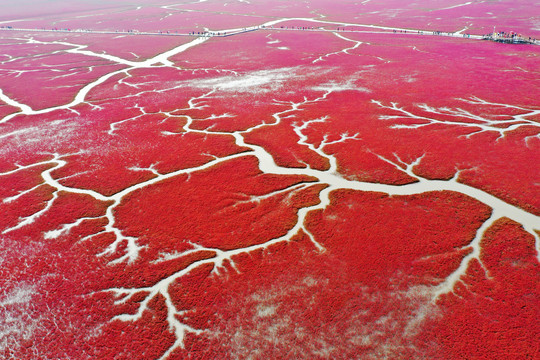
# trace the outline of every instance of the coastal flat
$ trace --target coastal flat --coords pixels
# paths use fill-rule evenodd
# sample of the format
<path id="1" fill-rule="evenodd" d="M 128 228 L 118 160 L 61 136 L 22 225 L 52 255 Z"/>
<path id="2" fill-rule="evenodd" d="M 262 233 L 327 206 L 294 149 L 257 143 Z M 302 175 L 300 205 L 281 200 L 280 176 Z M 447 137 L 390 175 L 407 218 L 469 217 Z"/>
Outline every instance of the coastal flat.
<path id="1" fill-rule="evenodd" d="M 540 357 L 538 324 L 540 237 L 540 101 L 540 48 L 534 41 L 521 45 L 482 40 L 495 29 L 524 39 L 537 38 L 539 5 L 531 1 L 498 2 L 439 0 L 426 5 L 393 1 L 334 2 L 323 0 L 305 2 L 227 1 L 113 1 L 103 2 L 13 4 L 0 18 L 0 356 L 8 359 L 532 359 Z"/>

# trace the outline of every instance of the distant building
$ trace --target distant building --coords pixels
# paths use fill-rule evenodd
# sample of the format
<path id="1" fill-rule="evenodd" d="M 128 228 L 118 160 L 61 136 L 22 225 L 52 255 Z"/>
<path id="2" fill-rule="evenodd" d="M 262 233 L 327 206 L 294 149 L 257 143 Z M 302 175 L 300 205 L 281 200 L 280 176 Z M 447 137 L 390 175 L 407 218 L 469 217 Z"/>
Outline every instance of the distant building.
<path id="1" fill-rule="evenodd" d="M 536 39 L 529 37 L 525 37 L 520 34 L 512 32 L 503 32 L 505 31 L 498 32 L 494 32 L 489 34 L 483 35 L 482 39 L 487 40 L 503 43 L 514 44 L 536 44 Z"/>

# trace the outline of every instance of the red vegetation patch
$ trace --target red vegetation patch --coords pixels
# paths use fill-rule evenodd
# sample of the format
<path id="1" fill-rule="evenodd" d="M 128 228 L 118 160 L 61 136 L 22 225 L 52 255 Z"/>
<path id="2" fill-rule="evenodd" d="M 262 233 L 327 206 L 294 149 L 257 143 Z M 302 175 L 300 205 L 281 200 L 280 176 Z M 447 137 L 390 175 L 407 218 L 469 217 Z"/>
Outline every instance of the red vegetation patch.
<path id="1" fill-rule="evenodd" d="M 139 105 L 158 111 L 173 111 L 187 106 L 186 102 L 191 98 L 190 93 L 185 89 L 195 84 L 202 79 L 214 76 L 219 73 L 210 69 L 207 71 L 185 70 L 174 68 L 142 68 L 130 70 L 128 74 L 122 73 L 110 78 L 100 86 L 89 94 L 88 99 L 99 104 L 103 101 L 110 101 L 114 104 L 117 100 L 121 99 L 129 104 L 141 103 Z"/>
<path id="2" fill-rule="evenodd" d="M 4 105 L 0 104 L 0 118 L 2 118 L 6 116 L 19 110 L 19 109 L 8 105 Z"/>
<path id="3" fill-rule="evenodd" d="M 468 357 L 481 359 L 496 358 L 518 359 L 538 357 L 540 353 L 537 344 L 540 328 L 538 324 L 538 301 L 540 294 L 538 286 L 540 280 L 533 236 L 523 231 L 521 226 L 507 219 L 501 219 L 488 230 L 482 243 L 481 261 L 488 273 L 477 262 L 473 263 L 463 281 L 465 285 L 456 290 L 456 296 L 450 295 L 441 302 L 444 309 L 444 318 L 433 330 L 433 336 L 444 345 L 441 354 L 444 358 Z"/>
<path id="4" fill-rule="evenodd" d="M 49 186 L 44 184 L 43 186 L 37 187 L 34 191 L 26 193 L 14 200 L 9 202 L 3 202 L 1 205 L 2 210 L 0 216 L 0 218 L 5 229 L 11 228 L 16 226 L 27 217 L 32 215 L 45 208 L 47 201 L 52 199 L 51 193 L 54 189 Z"/>
<path id="5" fill-rule="evenodd" d="M 116 36 L 109 34 L 104 35 L 91 33 L 65 33 L 60 35 L 63 39 L 62 40 L 70 43 L 81 44 L 88 46 L 84 49 L 98 53 L 104 53 L 122 58 L 123 59 L 134 61 L 142 61 L 155 56 L 170 49 L 181 45 L 193 40 L 193 37 L 163 36 L 150 36 L 120 35 Z M 45 41 L 58 38 L 60 34 L 40 34 L 36 38 Z"/>
<path id="6" fill-rule="evenodd" d="M 0 198 L 2 198 L 4 203 L 8 203 L 12 201 L 11 198 L 18 195 L 26 190 L 42 184 L 43 180 L 40 174 L 51 166 L 43 165 L 40 166 L 36 166 L 25 170 L 21 170 L 1 177 L 2 181 L 0 184 Z"/>
<path id="7" fill-rule="evenodd" d="M 139 237 L 142 244 L 148 244 L 153 249 L 146 255 L 153 259 L 161 252 L 166 253 L 186 249 L 186 243 L 190 242 L 204 246 L 225 249 L 248 246 L 264 242 L 271 238 L 284 235 L 296 220 L 296 209 L 318 201 L 313 196 L 319 189 L 313 187 L 299 190 L 294 184 L 312 181 L 307 177 L 285 177 L 262 174 L 257 168 L 256 158 L 247 157 L 221 164 L 211 169 L 161 182 L 130 195 L 117 210 L 118 225 L 125 230 L 126 234 Z M 277 191 L 276 195 L 265 198 L 264 194 Z M 132 222 L 133 217 L 139 219 L 136 223 Z M 140 211 L 152 208 L 152 212 Z M 290 187 L 290 191 L 280 191 Z M 184 249 L 177 249 L 180 244 Z"/>
<path id="8" fill-rule="evenodd" d="M 261 128 L 248 133 L 245 137 L 247 142 L 261 146 L 271 153 L 277 165 L 285 167 L 298 167 L 303 168 L 308 165 L 314 169 L 323 170 L 328 170 L 329 164 L 327 160 L 314 152 L 304 145 L 298 144 L 299 139 L 298 136 L 291 127 L 288 121 L 271 128 Z"/>
<path id="9" fill-rule="evenodd" d="M 378 193 L 361 193 L 350 191 L 335 191 L 331 196 L 333 206 L 323 211 L 317 211 L 308 217 L 308 227 L 323 246 L 327 247 L 341 256 L 351 257 L 346 261 L 359 270 L 365 262 L 373 265 L 371 272 L 363 271 L 361 276 L 387 276 L 401 269 L 419 277 L 423 275 L 415 273 L 413 264 L 422 258 L 428 260 L 432 256 L 451 253 L 457 249 L 467 245 L 474 237 L 477 229 L 490 214 L 490 209 L 478 202 L 459 194 L 427 193 L 422 195 L 389 197 Z M 444 278 L 449 273 L 438 273 L 438 278 Z"/>
<path id="10" fill-rule="evenodd" d="M 3 31 L 0 87 L 7 96 L 38 109 L 69 103 L 80 89 L 105 74 L 114 74 L 87 94 L 83 102 L 73 108 L 13 117 L 0 125 L 0 328 L 11 332 L 6 343 L 0 338 L 0 358 L 159 358 L 179 340 L 183 341 L 169 358 L 412 358 L 538 358 L 538 260 L 533 236 L 516 223 L 501 218 L 482 235 L 479 257 L 472 259 L 452 290 L 436 299 L 434 292 L 476 250 L 469 245 L 494 210 L 468 196 L 447 191 L 398 196 L 362 191 L 362 183 L 353 183 L 356 190 L 338 189 L 355 181 L 398 185 L 453 178 L 537 215 L 539 211 L 537 81 L 538 50 L 531 46 L 510 46 L 467 39 L 376 30 L 332 33 L 264 29 L 232 37 L 214 38 L 169 58 L 179 67 L 159 65 L 115 73 L 126 66 L 96 57 L 67 53 L 74 46 L 52 42 L 65 40 L 138 62 L 193 39 L 188 37 L 40 33 L 34 38 L 47 44 L 29 41 L 30 34 Z M 454 31 L 469 25 L 473 32 L 491 30 L 493 20 L 486 11 L 497 16 L 512 7 L 512 14 L 497 19 L 499 27 L 513 22 L 518 29 L 531 29 L 530 2 L 466 3 L 438 0 L 429 5 L 371 2 L 339 4 L 325 0 L 271 4 L 260 1 L 224 3 L 211 1 L 163 6 L 145 4 L 72 5 L 73 16 L 39 17 L 17 23 L 21 26 L 59 26 L 177 31 L 257 25 L 279 16 L 315 16 L 364 23 Z M 115 204 L 72 192 L 68 188 L 93 190 L 105 195 L 126 194 Z M 292 20 L 275 27 L 308 26 L 334 29 L 339 25 Z M 330 205 L 307 214 L 304 223 L 298 223 L 306 209 L 326 199 L 330 187 Z M 174 333 L 174 320 L 203 332 Z M 257 162 L 269 154 L 281 169 Z M 31 14 L 48 14 L 37 0 Z M 43 182 L 51 167 L 56 167 L 49 185 Z M 16 108 L 1 105 L 0 117 Z M 55 180 L 68 189 L 54 189 Z M 140 311 L 141 318 L 128 320 Z"/>
<path id="11" fill-rule="evenodd" d="M 438 258 L 429 270 L 435 269 L 447 262 L 440 255 L 449 254 L 470 241 L 479 225 L 488 215 L 489 210 L 475 202 L 457 195 L 439 194 L 390 198 L 379 194 L 339 191 L 332 194 L 332 206 L 308 217 L 308 230 L 327 248 L 325 253 L 318 255 L 306 237 L 299 236 L 294 243 L 275 245 L 264 251 L 234 258 L 239 274 L 231 269 L 224 277 L 206 279 L 201 287 L 188 286 L 193 282 L 180 282 L 178 292 L 193 294 L 188 304 L 182 295 L 179 300 L 183 307 L 200 309 L 190 317 L 189 324 L 212 329 L 202 339 L 189 340 L 187 348 L 211 358 L 219 353 L 229 357 L 245 357 L 249 354 L 289 359 L 301 357 L 348 358 L 361 355 L 366 358 L 381 356 L 435 356 L 437 345 L 424 343 L 422 327 L 438 319 L 438 310 L 430 307 L 429 287 L 423 287 L 424 283 L 448 274 L 446 270 L 436 273 L 428 272 L 416 263 Z M 414 320 L 423 312 L 426 318 Z M 210 324 L 202 321 L 209 316 Z M 448 221 L 450 215 L 454 221 Z"/>
<path id="12" fill-rule="evenodd" d="M 88 83 L 97 79 L 101 76 L 125 66 L 117 65 L 105 60 L 93 58 L 77 54 L 57 53 L 50 54 L 46 53 L 40 56 L 19 58 L 2 66 L 2 70 L 7 75 L 0 77 L 0 87 L 6 95 L 19 102 L 27 105 L 36 110 L 66 104 L 72 101 L 79 90 Z M 36 89 L 46 90 L 40 94 L 28 90 L 28 83 L 33 83 Z M 64 51 L 70 48 L 64 46 Z"/>
<path id="13" fill-rule="evenodd" d="M 198 47 L 192 49 L 187 53 L 172 57 L 171 60 L 180 65 L 191 69 L 202 68 L 213 68 L 235 70 L 244 72 L 265 69 L 276 69 L 284 67 L 292 67 L 306 65 L 306 60 L 310 59 L 315 60 L 318 56 L 341 49 L 339 40 L 330 34 L 322 33 L 306 33 L 298 34 L 287 32 L 274 32 L 258 31 L 244 34 L 240 36 L 228 37 L 224 39 L 212 39 L 208 42 Z M 207 53 L 220 54 L 219 56 L 207 57 Z M 252 52 L 252 48 L 258 48 L 262 50 Z M 227 59 L 226 63 L 221 59 Z"/>
<path id="14" fill-rule="evenodd" d="M 71 162 L 63 168 L 53 174 L 59 178 L 66 178 L 59 181 L 67 186 L 92 189 L 106 195 L 112 195 L 128 187 L 155 177 L 151 171 L 143 168 L 152 168 L 163 174 L 180 170 L 186 168 L 200 166 L 214 159 L 214 155 L 219 157 L 243 151 L 233 145 L 230 138 L 222 136 L 216 136 L 211 138 L 195 134 L 191 134 L 181 137 L 181 141 L 170 136 L 161 136 L 154 142 L 139 143 L 135 142 L 119 142 L 115 144 L 116 154 L 111 151 L 107 154 L 101 152 L 85 154 L 73 157 Z M 215 146 L 212 152 L 204 153 L 202 149 L 207 149 L 209 144 Z M 169 148 L 167 153 L 162 152 L 161 148 Z M 199 152 L 193 151 L 198 148 L 202 150 Z"/>

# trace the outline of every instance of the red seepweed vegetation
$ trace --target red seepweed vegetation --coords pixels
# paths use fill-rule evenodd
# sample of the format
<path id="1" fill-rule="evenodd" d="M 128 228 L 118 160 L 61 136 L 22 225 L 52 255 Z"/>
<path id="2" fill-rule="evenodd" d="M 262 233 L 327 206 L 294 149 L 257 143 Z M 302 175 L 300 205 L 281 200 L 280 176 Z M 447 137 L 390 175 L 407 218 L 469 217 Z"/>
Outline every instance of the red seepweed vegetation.
<path id="1" fill-rule="evenodd" d="M 111 37 L 86 34 L 43 34 L 5 42 L 4 48 L 15 60 L 0 58 L 8 74 L 0 84 L 5 95 L 37 109 L 68 104 L 79 89 L 105 74 L 113 74 L 93 88 L 77 106 L 10 118 L 0 124 L 0 225 L 0 273 L 0 327 L 15 328 L 0 346 L 0 356 L 11 358 L 252 358 L 518 358 L 537 358 L 538 250 L 536 225 L 502 218 L 490 195 L 502 200 L 519 214 L 538 215 L 538 111 L 531 74 L 537 69 L 537 49 L 463 39 L 391 31 L 317 32 L 289 28 L 314 25 L 332 29 L 346 25 L 291 20 L 278 25 L 288 29 L 263 29 L 231 37 L 213 38 L 150 66 L 114 73 L 128 65 L 95 56 L 103 50 L 131 61 L 142 61 L 192 38 Z M 211 19 L 215 28 L 254 25 L 269 20 L 250 15 L 310 16 L 321 10 L 326 20 L 354 21 L 342 9 L 354 9 L 359 22 L 407 27 L 424 26 L 440 16 L 461 11 L 477 16 L 488 4 L 435 4 L 429 13 L 412 5 L 400 5 L 395 16 L 369 1 L 361 5 L 329 6 L 327 0 L 313 1 L 310 10 L 299 3 L 270 8 L 263 3 L 229 3 L 227 15 L 216 1 L 158 7 L 152 6 L 68 20 L 65 26 L 131 27 L 152 31 L 159 17 L 162 29 L 200 29 Z M 71 45 L 53 44 L 57 40 L 85 44 L 94 55 L 65 53 Z M 457 17 L 438 22 L 441 30 L 461 30 L 465 20 Z M 486 28 L 487 19 L 475 19 L 474 32 Z M 423 191 L 421 185 L 441 184 L 442 191 Z M 249 16 L 230 15 L 251 6 Z M 527 27 L 526 15 L 520 15 L 516 25 Z M 51 91 L 37 91 L 37 86 L 51 86 Z M 22 84 L 35 84 L 29 92 Z M 509 5 L 498 4 L 494 13 Z"/>

